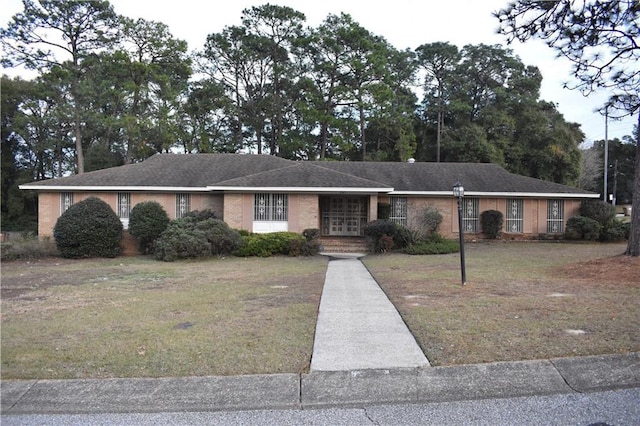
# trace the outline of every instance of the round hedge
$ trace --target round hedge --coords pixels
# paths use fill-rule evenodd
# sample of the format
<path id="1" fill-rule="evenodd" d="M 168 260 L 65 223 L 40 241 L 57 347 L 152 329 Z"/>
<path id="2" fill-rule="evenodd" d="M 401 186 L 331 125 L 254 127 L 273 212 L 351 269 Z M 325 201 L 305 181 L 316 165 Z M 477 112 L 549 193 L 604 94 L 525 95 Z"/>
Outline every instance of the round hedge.
<path id="1" fill-rule="evenodd" d="M 122 238 L 123 226 L 119 218 L 107 203 L 95 197 L 91 197 L 73 205 L 58 218 L 53 233 L 56 244 L 62 256 L 66 258 L 99 257 L 117 257 L 121 252 L 120 242 Z"/>
<path id="2" fill-rule="evenodd" d="M 129 233 L 139 241 L 139 251 L 144 254 L 150 252 L 154 241 L 158 238 L 167 227 L 170 221 L 169 217 L 164 209 L 158 202 L 152 201 L 147 201 L 136 204 L 132 209 L 130 213 L 129 224 Z"/>

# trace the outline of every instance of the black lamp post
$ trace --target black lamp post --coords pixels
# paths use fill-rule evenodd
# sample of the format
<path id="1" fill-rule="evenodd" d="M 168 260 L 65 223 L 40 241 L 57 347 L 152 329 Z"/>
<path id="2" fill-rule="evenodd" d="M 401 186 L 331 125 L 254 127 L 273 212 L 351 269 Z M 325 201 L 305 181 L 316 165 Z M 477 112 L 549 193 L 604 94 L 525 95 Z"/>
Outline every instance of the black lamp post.
<path id="1" fill-rule="evenodd" d="M 462 215 L 462 211 L 463 207 L 462 203 L 464 195 L 464 188 L 460 182 L 457 182 L 453 188 L 453 196 L 457 198 L 458 212 L 459 234 L 460 256 L 461 266 L 462 282 L 462 286 L 466 285 L 465 255 L 464 252 L 464 233 Z"/>

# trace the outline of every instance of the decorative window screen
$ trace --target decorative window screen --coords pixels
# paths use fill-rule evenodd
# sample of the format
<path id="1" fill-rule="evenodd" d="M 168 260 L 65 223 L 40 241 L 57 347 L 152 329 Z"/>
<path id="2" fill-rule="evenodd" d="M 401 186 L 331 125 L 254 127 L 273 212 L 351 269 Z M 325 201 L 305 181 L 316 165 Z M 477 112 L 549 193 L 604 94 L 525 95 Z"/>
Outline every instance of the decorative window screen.
<path id="1" fill-rule="evenodd" d="M 552 199 L 548 200 L 547 207 L 547 233 L 560 233 L 564 232 L 563 226 L 564 220 L 564 200 Z"/>
<path id="2" fill-rule="evenodd" d="M 60 193 L 60 212 L 61 214 L 67 211 L 71 205 L 73 205 L 74 200 L 73 193 L 69 192 L 62 192 L 64 193 Z"/>
<path id="3" fill-rule="evenodd" d="M 288 221 L 288 198 L 287 194 L 267 193 L 255 194 L 254 203 L 254 221 Z"/>
<path id="4" fill-rule="evenodd" d="M 190 194 L 186 193 L 176 193 L 176 218 L 180 218 L 185 217 L 190 210 Z"/>
<path id="5" fill-rule="evenodd" d="M 479 198 L 464 198 L 462 202 L 462 211 L 463 227 L 465 232 L 474 233 L 479 232 Z"/>
<path id="6" fill-rule="evenodd" d="M 391 210 L 389 219 L 395 223 L 407 227 L 407 197 L 390 197 Z"/>
<path id="7" fill-rule="evenodd" d="M 523 233 L 523 199 L 507 199 L 507 204 L 506 208 L 507 212 L 506 219 L 506 232 L 513 233 Z"/>
<path id="8" fill-rule="evenodd" d="M 120 219 L 128 219 L 130 214 L 131 206 L 131 193 L 117 193 L 117 213 Z"/>

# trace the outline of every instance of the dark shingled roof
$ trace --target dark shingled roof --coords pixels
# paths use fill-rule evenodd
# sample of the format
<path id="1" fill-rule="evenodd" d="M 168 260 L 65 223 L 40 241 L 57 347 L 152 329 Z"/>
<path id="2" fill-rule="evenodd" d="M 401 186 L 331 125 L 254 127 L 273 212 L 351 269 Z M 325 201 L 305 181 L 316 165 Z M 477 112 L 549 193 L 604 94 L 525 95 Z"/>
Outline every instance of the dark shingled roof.
<path id="1" fill-rule="evenodd" d="M 369 188 L 379 190 L 385 188 L 389 190 L 391 189 L 390 185 L 355 176 L 354 175 L 317 166 L 313 163 L 305 163 L 299 162 L 283 168 L 254 174 L 234 179 L 224 181 L 212 186 L 216 187 L 266 187 L 281 188 L 285 187 L 290 188 Z"/>
<path id="2" fill-rule="evenodd" d="M 244 176 L 248 174 L 271 170 L 291 165 L 290 161 L 279 157 L 264 155 L 214 154 L 156 154 L 142 162 L 90 172 L 83 174 L 37 182 L 30 184 L 44 187 L 49 186 L 96 186 L 129 186 L 203 188 L 221 181 Z"/>
<path id="3" fill-rule="evenodd" d="M 346 172 L 367 179 L 374 179 L 393 187 L 395 192 L 434 192 L 451 191 L 456 182 L 461 182 L 466 191 L 477 192 L 512 193 L 527 193 L 592 194 L 591 192 L 578 189 L 568 186 L 510 173 L 498 165 L 489 163 L 421 163 L 363 162 L 320 162 L 321 166 L 335 170 Z"/>
<path id="4" fill-rule="evenodd" d="M 22 189 L 72 188 L 95 189 L 120 187 L 179 188 L 198 190 L 219 190 L 239 188 L 296 188 L 300 189 L 341 188 L 359 190 L 406 192 L 451 193 L 453 185 L 459 181 L 464 185 L 465 191 L 474 193 L 563 194 L 578 196 L 596 196 L 594 193 L 567 186 L 509 173 L 498 165 L 486 163 L 437 163 L 355 162 L 322 161 L 314 162 L 296 162 L 268 155 L 212 154 L 156 154 L 143 162 L 66 177 L 21 185 Z"/>

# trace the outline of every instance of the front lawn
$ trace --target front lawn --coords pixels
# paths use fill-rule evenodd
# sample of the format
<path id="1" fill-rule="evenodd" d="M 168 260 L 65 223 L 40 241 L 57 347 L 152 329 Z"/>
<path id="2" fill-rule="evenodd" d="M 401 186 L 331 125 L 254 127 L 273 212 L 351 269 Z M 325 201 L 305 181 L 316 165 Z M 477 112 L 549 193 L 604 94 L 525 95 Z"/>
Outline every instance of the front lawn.
<path id="1" fill-rule="evenodd" d="M 411 256 L 394 254 L 365 257 L 364 262 L 395 305 L 433 365 L 445 365 L 616 353 L 640 350 L 640 259 L 621 256 L 626 244 L 584 244 L 525 242 L 466 243 L 467 286 L 461 287 L 459 255 Z"/>
<path id="2" fill-rule="evenodd" d="M 262 373 L 301 372 L 307 370 L 312 352 L 317 311 L 326 269 L 327 259 L 318 256 L 310 258 L 273 257 L 269 258 L 232 258 L 166 263 L 140 257 L 86 260 L 68 260 L 57 258 L 28 262 L 2 262 L 2 379 L 39 379 L 257 374 Z"/>

